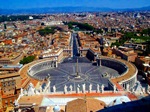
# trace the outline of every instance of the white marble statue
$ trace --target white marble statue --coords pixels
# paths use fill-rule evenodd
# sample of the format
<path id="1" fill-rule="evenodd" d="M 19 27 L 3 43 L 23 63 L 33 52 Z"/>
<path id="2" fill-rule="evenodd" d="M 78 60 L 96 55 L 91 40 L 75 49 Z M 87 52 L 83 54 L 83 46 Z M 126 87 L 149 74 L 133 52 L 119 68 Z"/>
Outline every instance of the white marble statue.
<path id="1" fill-rule="evenodd" d="M 29 87 L 35 88 L 33 87 L 35 86 L 31 83 L 29 83 Z"/>
<path id="2" fill-rule="evenodd" d="M 92 90 L 92 84 L 90 84 L 89 87 L 89 92 L 93 91 Z"/>
<path id="3" fill-rule="evenodd" d="M 80 91 L 80 85 L 78 83 L 77 89 L 77 93 L 81 92 Z"/>
<path id="4" fill-rule="evenodd" d="M 100 92 L 100 88 L 99 90 L 100 87 L 98 83 L 97 86 L 97 92 Z"/>
<path id="5" fill-rule="evenodd" d="M 104 90 L 104 85 L 102 83 L 101 87 L 101 91 L 103 94 Z"/>
<path id="6" fill-rule="evenodd" d="M 67 91 L 67 86 L 65 84 L 64 88 L 64 92 L 66 95 Z"/>
<path id="7" fill-rule="evenodd" d="M 14 101 L 15 106 L 18 106 L 19 105 L 17 100 Z"/>
<path id="8" fill-rule="evenodd" d="M 114 84 L 113 88 L 115 94 L 116 91 L 116 86 Z"/>
<path id="9" fill-rule="evenodd" d="M 129 91 L 129 86 L 131 85 L 127 84 L 127 86 L 126 90 Z"/>
<path id="10" fill-rule="evenodd" d="M 22 97 L 24 94 L 24 92 L 22 88 L 21 87 L 20 94 Z"/>
<path id="11" fill-rule="evenodd" d="M 85 93 L 86 89 L 85 83 L 83 84 L 82 85 L 83 93 Z"/>
<path id="12" fill-rule="evenodd" d="M 70 88 L 70 92 L 72 92 L 73 88 L 73 86 L 71 85 L 68 87 Z"/>
<path id="13" fill-rule="evenodd" d="M 28 96 L 31 96 L 35 94 L 35 90 L 34 92 L 35 89 L 32 83 L 30 83 L 28 87 L 28 92 L 27 90 Z"/>
<path id="14" fill-rule="evenodd" d="M 45 88 L 44 92 L 50 93 L 50 87 L 51 81 L 49 79 L 48 81 Z"/>
<path id="15" fill-rule="evenodd" d="M 54 84 L 53 89 L 54 94 L 56 91 L 56 86 Z"/>

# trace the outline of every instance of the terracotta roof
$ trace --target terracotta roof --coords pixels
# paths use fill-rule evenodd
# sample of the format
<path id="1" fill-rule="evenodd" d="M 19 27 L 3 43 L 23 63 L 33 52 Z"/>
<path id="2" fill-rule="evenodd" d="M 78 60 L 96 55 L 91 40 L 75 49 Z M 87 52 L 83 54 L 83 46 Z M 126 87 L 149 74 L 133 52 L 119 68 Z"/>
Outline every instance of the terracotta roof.
<path id="1" fill-rule="evenodd" d="M 38 80 L 34 79 L 29 76 L 28 76 L 27 72 L 30 67 L 35 64 L 39 62 L 50 60 L 50 58 L 45 58 L 47 59 L 37 60 L 32 62 L 22 67 L 19 72 L 21 78 L 23 78 L 21 87 L 23 88 L 27 88 L 26 87 L 29 83 L 31 81 L 35 87 L 38 82 Z"/>
<path id="2" fill-rule="evenodd" d="M 12 40 L 5 40 L 4 43 L 7 44 L 12 44 Z"/>
<path id="3" fill-rule="evenodd" d="M 21 81 L 22 83 L 22 81 L 20 77 L 16 79 L 16 89 L 20 89 L 22 85 Z"/>
<path id="4" fill-rule="evenodd" d="M 132 64 L 129 62 L 122 60 L 118 60 L 121 62 L 125 63 L 128 68 L 128 72 L 123 75 L 119 76 L 121 77 L 117 77 L 111 80 L 114 82 L 117 82 L 118 83 L 127 79 L 128 79 L 134 75 L 137 71 L 136 67 Z"/>
<path id="5" fill-rule="evenodd" d="M 100 101 L 96 99 L 91 98 L 93 99 L 78 99 L 68 102 L 66 108 L 66 112 L 88 112 L 92 111 L 93 112 L 103 109 L 106 105 L 103 101 Z"/>
<path id="6" fill-rule="evenodd" d="M 10 96 L 10 98 L 15 96 L 17 95 L 12 94 L 8 94 L 6 95 L 2 95 L 2 98 L 9 98 Z"/>
<path id="7" fill-rule="evenodd" d="M 10 112 L 14 110 L 14 107 L 7 107 L 6 112 Z"/>
<path id="8" fill-rule="evenodd" d="M 37 95 L 33 96 L 24 96 L 20 98 L 18 102 L 20 105 L 31 104 L 36 103 L 36 105 L 40 105 L 43 99 L 43 96 L 41 95 Z"/>
<path id="9" fill-rule="evenodd" d="M 18 72 L 14 72 L 16 73 L 4 74 L 6 75 L 0 75 L 0 79 L 13 77 L 19 77 L 20 76 Z"/>

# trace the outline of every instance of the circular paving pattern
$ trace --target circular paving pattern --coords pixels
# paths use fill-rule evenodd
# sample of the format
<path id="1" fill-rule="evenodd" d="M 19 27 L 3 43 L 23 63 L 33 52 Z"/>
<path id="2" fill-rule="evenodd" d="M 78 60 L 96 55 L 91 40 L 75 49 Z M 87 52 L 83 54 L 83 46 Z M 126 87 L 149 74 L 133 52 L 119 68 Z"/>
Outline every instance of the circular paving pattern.
<path id="1" fill-rule="evenodd" d="M 107 88 L 108 90 L 108 79 L 115 76 L 119 76 L 120 75 L 117 70 L 109 68 L 110 67 L 102 66 L 97 66 L 92 64 L 88 59 L 84 57 L 80 57 L 79 59 L 78 57 L 78 77 L 77 74 L 77 66 L 76 61 L 77 63 L 77 58 L 67 59 L 65 59 L 62 63 L 58 64 L 58 66 L 57 68 L 53 68 L 40 71 L 35 74 L 34 74 L 33 78 L 40 79 L 38 80 L 43 80 L 44 78 L 49 77 L 50 82 L 51 81 L 50 85 L 51 89 L 52 92 L 54 84 L 56 88 L 56 91 L 64 91 L 64 86 L 67 86 L 67 91 L 70 91 L 69 87 L 71 86 L 73 87 L 72 90 L 76 91 L 77 87 L 79 87 L 81 91 L 82 89 L 82 85 L 84 84 L 87 86 L 85 87 L 87 91 L 89 90 L 89 86 L 92 85 L 92 90 L 96 90 L 97 88 L 97 84 L 102 85 L 100 84 L 104 84 L 106 90 Z M 42 87 L 44 88 L 44 84 Z"/>
<path id="2" fill-rule="evenodd" d="M 78 73 L 78 76 L 77 73 L 74 74 L 68 75 L 68 80 L 74 82 L 82 82 L 88 80 L 88 75 L 85 75 L 81 73 Z"/>

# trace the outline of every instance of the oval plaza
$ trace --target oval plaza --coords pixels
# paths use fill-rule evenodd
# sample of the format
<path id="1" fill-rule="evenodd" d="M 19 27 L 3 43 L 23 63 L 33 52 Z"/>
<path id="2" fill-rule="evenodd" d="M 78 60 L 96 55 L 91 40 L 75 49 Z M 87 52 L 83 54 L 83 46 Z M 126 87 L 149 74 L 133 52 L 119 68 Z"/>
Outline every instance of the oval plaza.
<path id="1" fill-rule="evenodd" d="M 53 59 L 43 59 L 36 62 L 33 62 L 28 65 L 28 69 L 24 71 L 27 72 L 28 76 L 35 79 L 40 81 L 45 80 L 49 80 L 49 85 L 44 84 L 42 85 L 41 86 L 43 90 L 46 86 L 49 93 L 64 93 L 66 94 L 71 92 L 72 93 L 76 93 L 95 92 L 112 91 L 117 91 L 130 90 L 134 85 L 136 81 L 137 70 L 135 66 L 129 62 L 119 59 L 110 58 L 106 57 L 100 57 L 96 59 L 96 62 L 92 62 L 90 61 L 85 57 L 74 57 L 70 58 L 65 58 L 62 62 L 58 63 L 57 60 Z M 25 69 L 27 65 L 25 67 L 20 70 L 24 70 Z"/>
<path id="2" fill-rule="evenodd" d="M 63 48 L 55 48 L 55 51 L 51 50 L 50 49 L 50 53 L 45 53 L 41 55 L 39 60 L 36 60 L 22 67 L 19 72 L 21 77 L 26 81 L 22 86 L 21 92 L 19 97 L 20 101 L 24 102 L 26 100 L 30 99 L 33 106 L 38 97 L 40 101 L 39 105 L 42 107 L 44 106 L 49 108 L 54 109 L 55 105 L 59 105 L 62 110 L 66 110 L 66 112 L 74 112 L 70 111 L 78 109 L 84 105 L 86 107 L 85 110 L 90 109 L 89 111 L 95 111 L 100 110 L 101 107 L 93 107 L 96 106 L 102 106 L 102 108 L 116 104 L 114 103 L 119 97 L 119 102 L 127 102 L 131 100 L 137 98 L 131 93 L 134 93 L 137 80 L 137 68 L 133 64 L 128 61 L 123 60 L 119 58 L 108 57 L 101 54 L 99 43 L 92 38 L 88 37 L 89 38 L 83 38 L 85 37 L 81 32 L 77 35 L 73 33 L 70 37 L 69 46 Z M 29 98 L 32 96 L 33 100 Z M 82 106 L 78 104 L 83 103 Z M 90 105 L 88 102 L 89 99 Z"/>

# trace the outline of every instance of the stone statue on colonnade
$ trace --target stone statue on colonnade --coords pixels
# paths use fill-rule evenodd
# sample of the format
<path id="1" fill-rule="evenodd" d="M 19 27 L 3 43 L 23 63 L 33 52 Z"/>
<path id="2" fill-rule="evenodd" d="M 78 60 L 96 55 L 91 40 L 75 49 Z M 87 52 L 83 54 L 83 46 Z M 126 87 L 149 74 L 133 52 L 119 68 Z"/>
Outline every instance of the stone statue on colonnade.
<path id="1" fill-rule="evenodd" d="M 92 90 L 92 84 L 90 82 L 89 88 L 89 92 L 93 91 Z"/>
<path id="2" fill-rule="evenodd" d="M 64 88 L 64 92 L 66 95 L 67 91 L 67 86 L 65 84 Z"/>
<path id="3" fill-rule="evenodd" d="M 100 92 L 100 88 L 99 90 L 100 87 L 98 83 L 97 86 L 97 92 Z"/>
<path id="4" fill-rule="evenodd" d="M 85 83 L 83 84 L 82 85 L 83 92 L 84 94 L 86 90 L 86 86 Z"/>
<path id="5" fill-rule="evenodd" d="M 73 86 L 71 85 L 68 87 L 70 88 L 70 92 L 72 92 L 73 88 Z"/>
<path id="6" fill-rule="evenodd" d="M 56 91 L 56 86 L 54 84 L 53 89 L 54 94 Z"/>
<path id="7" fill-rule="evenodd" d="M 77 89 L 77 93 L 81 92 L 80 91 L 80 85 L 78 83 Z"/>
<path id="8" fill-rule="evenodd" d="M 104 90 L 104 84 L 102 84 L 101 87 L 101 91 L 103 94 Z"/>

